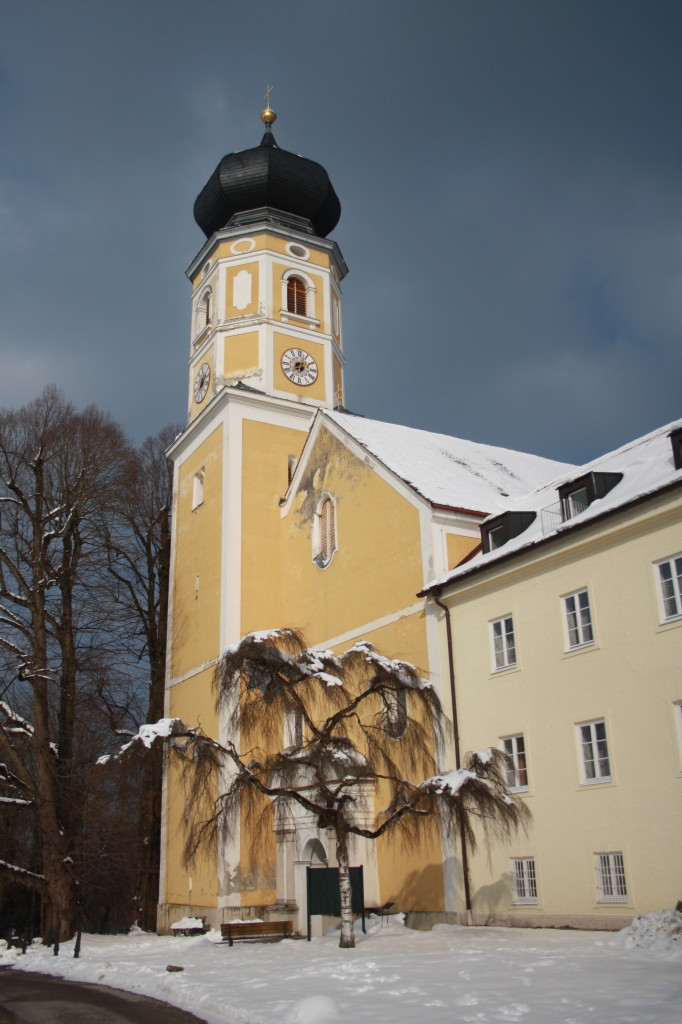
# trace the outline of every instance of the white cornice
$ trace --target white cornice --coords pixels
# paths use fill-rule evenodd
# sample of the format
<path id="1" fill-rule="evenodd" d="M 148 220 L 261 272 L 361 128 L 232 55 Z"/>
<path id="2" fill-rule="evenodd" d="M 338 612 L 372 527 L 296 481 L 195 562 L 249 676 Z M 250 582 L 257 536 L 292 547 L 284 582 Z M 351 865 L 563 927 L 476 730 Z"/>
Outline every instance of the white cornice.
<path id="1" fill-rule="evenodd" d="M 310 421 L 317 410 L 316 406 L 297 401 L 282 399 L 270 395 L 251 392 L 234 387 L 223 387 L 215 395 L 208 404 L 188 425 L 167 450 L 168 457 L 174 459 L 180 457 L 188 447 L 195 445 L 199 437 L 211 432 L 223 420 L 227 407 L 232 404 L 245 409 L 258 410 L 259 417 L 267 414 L 268 410 L 291 419 L 297 420 L 303 424 Z"/>
<path id="2" fill-rule="evenodd" d="M 224 228 L 214 234 L 204 244 L 186 270 L 187 277 L 191 280 L 199 268 L 222 241 L 246 235 L 267 234 L 287 240 L 300 242 L 305 248 L 316 248 L 328 253 L 335 269 L 337 280 L 342 280 L 349 271 L 336 242 L 279 225 L 264 220 L 247 225 L 239 225 Z M 243 260 L 250 253 L 223 258 L 233 260 Z M 312 266 L 304 261 L 295 261 L 303 265 Z"/>

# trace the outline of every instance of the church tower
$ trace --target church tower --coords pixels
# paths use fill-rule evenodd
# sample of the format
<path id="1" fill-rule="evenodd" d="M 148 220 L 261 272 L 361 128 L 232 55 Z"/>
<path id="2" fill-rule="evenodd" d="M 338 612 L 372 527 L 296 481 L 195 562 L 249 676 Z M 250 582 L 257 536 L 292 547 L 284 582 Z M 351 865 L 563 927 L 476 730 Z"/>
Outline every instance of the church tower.
<path id="1" fill-rule="evenodd" d="M 279 148 L 271 131 L 276 114 L 268 106 L 261 116 L 266 130 L 259 147 L 225 155 L 199 194 L 193 212 L 207 240 L 187 271 L 193 289 L 189 360 L 188 425 L 169 450 L 175 468 L 166 714 L 200 726 L 207 733 L 225 738 L 227 725 L 219 719 L 212 685 L 215 668 L 226 647 L 248 632 L 285 624 L 291 584 L 282 565 L 289 553 L 281 540 L 281 503 L 316 411 L 343 407 L 343 366 L 340 283 L 348 271 L 337 245 L 327 237 L 339 221 L 340 204 L 326 171 L 319 164 Z M 164 914 L 179 906 L 205 914 L 209 908 L 225 913 L 246 903 L 255 906 L 272 903 L 271 867 L 248 864 L 237 826 L 215 859 L 206 858 L 190 872 L 182 863 L 182 826 L 187 810 L 182 780 L 170 769 L 166 780 L 159 926 L 168 927 Z"/>
<path id="2" fill-rule="evenodd" d="M 326 172 L 319 164 L 278 148 L 271 128 L 276 114 L 268 107 L 261 116 L 267 127 L 259 147 L 225 156 L 198 196 L 194 210 L 196 220 L 208 239 L 187 272 L 193 287 L 190 368 L 189 419 L 193 420 L 222 388 L 243 384 L 267 395 L 328 408 L 343 406 L 343 362 L 341 332 L 340 283 L 347 270 L 337 245 L 326 238 L 340 218 L 340 204 Z"/>

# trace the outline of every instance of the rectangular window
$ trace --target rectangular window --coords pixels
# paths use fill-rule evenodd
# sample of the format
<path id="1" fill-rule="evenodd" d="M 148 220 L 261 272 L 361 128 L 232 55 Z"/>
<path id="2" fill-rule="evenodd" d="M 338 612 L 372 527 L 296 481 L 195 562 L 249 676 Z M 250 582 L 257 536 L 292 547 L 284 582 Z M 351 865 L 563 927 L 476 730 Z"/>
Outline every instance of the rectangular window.
<path id="1" fill-rule="evenodd" d="M 512 616 L 507 616 L 491 622 L 493 654 L 493 670 L 496 671 L 516 666 L 516 651 Z"/>
<path id="2" fill-rule="evenodd" d="M 564 500 L 564 518 L 569 519 L 583 512 L 590 505 L 588 492 L 586 487 L 581 487 L 568 493 Z"/>
<path id="3" fill-rule="evenodd" d="M 602 719 L 578 725 L 583 771 L 583 783 L 590 783 L 610 781 L 611 775 L 605 724 Z"/>
<path id="4" fill-rule="evenodd" d="M 528 774 L 524 738 L 523 734 L 503 738 L 503 748 L 509 759 L 506 769 L 506 784 L 509 789 L 519 790 L 528 788 Z"/>
<path id="5" fill-rule="evenodd" d="M 588 591 L 584 589 L 563 597 L 566 620 L 567 640 L 569 649 L 588 645 L 594 642 Z"/>
<path id="6" fill-rule="evenodd" d="M 514 892 L 513 903 L 524 905 L 537 904 L 537 884 L 534 858 L 528 857 L 526 858 L 517 858 L 513 860 L 514 874 Z"/>
<path id="7" fill-rule="evenodd" d="M 611 852 L 596 854 L 597 883 L 600 903 L 626 903 L 628 899 L 623 857 L 622 852 Z"/>
<path id="8" fill-rule="evenodd" d="M 663 615 L 665 622 L 682 616 L 682 554 L 670 558 L 657 564 L 658 574 Z"/>

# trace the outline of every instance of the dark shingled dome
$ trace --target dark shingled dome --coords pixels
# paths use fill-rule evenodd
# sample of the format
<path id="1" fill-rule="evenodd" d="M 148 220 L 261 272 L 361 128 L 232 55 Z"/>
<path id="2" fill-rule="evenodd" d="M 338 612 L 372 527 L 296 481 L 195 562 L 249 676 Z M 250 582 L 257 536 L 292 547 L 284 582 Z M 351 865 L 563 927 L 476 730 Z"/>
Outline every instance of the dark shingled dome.
<path id="1" fill-rule="evenodd" d="M 340 203 L 325 169 L 317 163 L 279 148 L 270 130 L 266 132 L 259 146 L 252 149 L 230 154 L 223 158 L 197 198 L 194 207 L 195 220 L 207 237 L 226 226 L 234 215 L 264 206 L 309 219 L 318 237 L 326 237 L 338 223 L 341 211 Z"/>

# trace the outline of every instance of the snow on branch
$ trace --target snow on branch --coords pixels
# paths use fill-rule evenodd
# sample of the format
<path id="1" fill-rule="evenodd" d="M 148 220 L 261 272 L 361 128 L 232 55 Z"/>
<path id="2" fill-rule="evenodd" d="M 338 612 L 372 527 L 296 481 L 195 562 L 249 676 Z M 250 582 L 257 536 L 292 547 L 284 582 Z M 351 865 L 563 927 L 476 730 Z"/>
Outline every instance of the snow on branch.
<path id="1" fill-rule="evenodd" d="M 175 736 L 184 736 L 194 732 L 179 718 L 164 718 L 152 724 L 143 724 L 128 742 L 122 746 L 116 755 L 103 755 L 97 759 L 96 764 L 101 766 L 113 759 L 118 759 L 130 751 L 133 747 L 141 745 L 149 750 L 157 739 L 165 739 Z"/>
<path id="2" fill-rule="evenodd" d="M 44 875 L 35 873 L 0 859 L 0 868 L 7 871 L 16 876 L 23 878 L 28 878 L 42 882 L 45 880 Z"/>
<path id="3" fill-rule="evenodd" d="M 16 713 L 9 705 L 0 700 L 0 711 L 5 717 L 5 722 L 2 726 L 6 732 L 16 734 L 23 734 L 29 737 L 33 737 L 34 729 L 31 724 Z"/>

